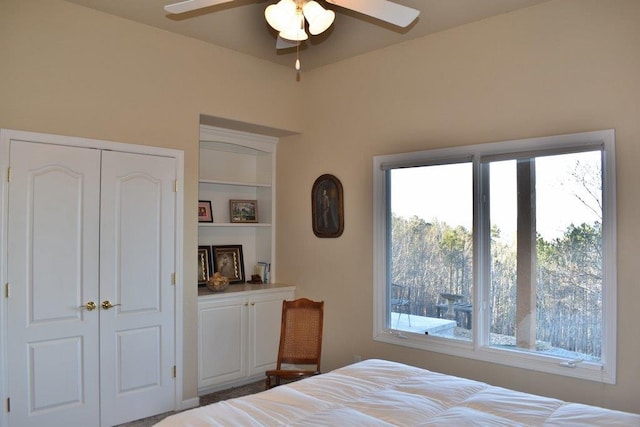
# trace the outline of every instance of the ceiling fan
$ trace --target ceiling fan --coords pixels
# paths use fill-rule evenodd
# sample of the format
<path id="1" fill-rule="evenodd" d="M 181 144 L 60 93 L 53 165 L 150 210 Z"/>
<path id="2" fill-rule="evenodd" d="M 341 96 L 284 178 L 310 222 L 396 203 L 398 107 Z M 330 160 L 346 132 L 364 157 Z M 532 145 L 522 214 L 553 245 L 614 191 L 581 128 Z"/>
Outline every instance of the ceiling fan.
<path id="1" fill-rule="evenodd" d="M 309 34 L 318 35 L 330 27 L 335 17 L 335 12 L 324 8 L 314 0 L 279 0 L 277 4 L 270 4 L 265 10 L 265 17 L 270 26 L 279 32 L 276 47 L 280 49 L 299 47 L 300 42 L 309 38 L 305 29 L 305 19 L 308 24 Z M 326 2 L 350 10 L 384 21 L 399 27 L 407 27 L 416 19 L 421 11 L 386 0 L 326 0 Z M 163 8 L 170 14 L 178 14 L 229 2 L 234 0 L 186 0 L 176 3 L 167 5 Z M 296 69 L 299 70 L 300 66 L 299 59 L 296 59 Z"/>

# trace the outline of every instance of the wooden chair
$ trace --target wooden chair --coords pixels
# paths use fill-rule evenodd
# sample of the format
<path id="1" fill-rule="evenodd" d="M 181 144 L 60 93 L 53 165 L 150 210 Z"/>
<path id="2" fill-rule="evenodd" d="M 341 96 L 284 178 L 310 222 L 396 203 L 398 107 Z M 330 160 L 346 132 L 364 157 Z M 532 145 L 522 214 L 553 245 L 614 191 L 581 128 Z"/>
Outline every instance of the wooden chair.
<path id="1" fill-rule="evenodd" d="M 320 374 L 320 366 L 323 326 L 323 312 L 324 302 L 315 302 L 305 298 L 301 298 L 293 301 L 283 301 L 282 312 L 281 331 L 276 369 L 266 371 L 266 389 L 282 384 L 281 380 L 289 381 L 296 380 L 315 375 Z M 298 365 L 309 365 L 307 369 L 302 369 Z M 272 386 L 272 379 L 276 381 Z M 283 363 L 289 366 L 283 367 Z M 289 365 L 297 365 L 291 368 Z"/>

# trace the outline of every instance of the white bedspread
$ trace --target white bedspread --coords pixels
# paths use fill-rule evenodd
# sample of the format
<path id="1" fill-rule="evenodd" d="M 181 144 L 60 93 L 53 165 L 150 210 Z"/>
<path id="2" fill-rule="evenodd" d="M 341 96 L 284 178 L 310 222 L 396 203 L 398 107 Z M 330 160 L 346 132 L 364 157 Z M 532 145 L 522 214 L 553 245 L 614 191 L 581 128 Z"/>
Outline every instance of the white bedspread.
<path id="1" fill-rule="evenodd" d="M 160 422 L 157 427 L 248 426 L 269 426 L 282 425 L 305 426 L 547 426 L 640 426 L 640 415 L 611 410 L 518 392 L 470 380 L 437 373 L 393 362 L 373 359 L 368 360 L 321 375 L 256 394 L 221 402 L 173 415 Z"/>

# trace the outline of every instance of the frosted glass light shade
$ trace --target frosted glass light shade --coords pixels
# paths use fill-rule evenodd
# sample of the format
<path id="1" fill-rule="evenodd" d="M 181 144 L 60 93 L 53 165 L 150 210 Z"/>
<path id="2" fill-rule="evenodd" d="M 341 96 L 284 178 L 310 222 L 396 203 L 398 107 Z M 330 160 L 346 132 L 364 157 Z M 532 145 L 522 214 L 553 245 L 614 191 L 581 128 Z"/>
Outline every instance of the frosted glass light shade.
<path id="1" fill-rule="evenodd" d="M 323 32 L 329 28 L 335 19 L 335 12 L 325 9 L 319 4 L 316 1 L 310 0 L 303 7 L 303 12 L 305 17 L 309 23 L 309 32 L 313 35 L 317 35 Z"/>
<path id="2" fill-rule="evenodd" d="M 307 40 L 308 36 L 304 28 L 304 18 L 301 13 L 297 13 L 294 20 L 290 21 L 286 28 L 279 32 L 279 36 L 285 39 L 295 41 L 300 41 Z"/>
<path id="3" fill-rule="evenodd" d="M 303 41 L 308 39 L 308 35 L 307 34 L 304 30 L 300 29 L 295 29 L 297 30 L 286 30 L 279 33 L 279 36 L 287 40 L 296 41 Z"/>
<path id="4" fill-rule="evenodd" d="M 276 4 L 272 4 L 265 9 L 265 18 L 271 27 L 280 32 L 286 29 L 292 25 L 292 21 L 296 19 L 296 4 L 294 0 L 281 0 Z"/>

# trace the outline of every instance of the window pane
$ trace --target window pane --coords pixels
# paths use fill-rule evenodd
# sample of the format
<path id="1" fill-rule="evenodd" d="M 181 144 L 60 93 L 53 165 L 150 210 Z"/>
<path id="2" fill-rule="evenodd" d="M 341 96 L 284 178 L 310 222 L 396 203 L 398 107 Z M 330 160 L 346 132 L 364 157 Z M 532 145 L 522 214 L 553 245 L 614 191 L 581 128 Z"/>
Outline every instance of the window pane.
<path id="1" fill-rule="evenodd" d="M 600 361 L 602 347 L 602 194 L 601 151 L 587 152 L 490 163 L 491 273 L 491 300 L 490 345 L 591 361 Z"/>
<path id="2" fill-rule="evenodd" d="M 471 341 L 472 319 L 472 240 L 473 204 L 472 163 L 454 164 L 394 169 L 390 171 L 391 248 L 388 317 L 391 328 Z"/>

